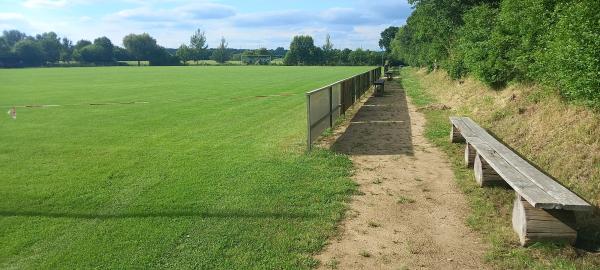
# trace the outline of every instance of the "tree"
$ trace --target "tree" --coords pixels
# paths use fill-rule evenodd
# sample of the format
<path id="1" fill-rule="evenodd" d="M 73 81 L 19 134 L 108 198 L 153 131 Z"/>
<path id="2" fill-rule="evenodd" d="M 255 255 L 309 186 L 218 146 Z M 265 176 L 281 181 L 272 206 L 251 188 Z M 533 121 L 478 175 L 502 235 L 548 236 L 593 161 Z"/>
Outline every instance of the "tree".
<path id="1" fill-rule="evenodd" d="M 144 33 L 139 35 L 134 34 L 130 34 L 124 37 L 123 44 L 129 52 L 138 62 L 138 66 L 141 65 L 140 61 L 145 60 L 149 60 L 156 52 L 158 47 L 155 39 L 148 34 Z"/>
<path id="2" fill-rule="evenodd" d="M 17 30 L 9 30 L 7 31 L 3 31 L 3 36 L 2 36 L 6 43 L 8 47 L 12 48 L 18 42 L 25 39 L 27 36 L 26 34 L 21 32 Z"/>
<path id="3" fill-rule="evenodd" d="M 90 41 L 86 40 L 80 40 L 75 44 L 74 48 L 75 50 L 82 49 L 84 47 L 93 44 Z"/>
<path id="4" fill-rule="evenodd" d="M 130 54 L 126 49 L 118 46 L 115 46 L 113 52 L 113 53 L 115 60 L 120 61 L 129 61 L 134 60 L 136 59 L 132 56 Z"/>
<path id="5" fill-rule="evenodd" d="M 35 37 L 41 47 L 43 52 L 44 58 L 44 62 L 57 62 L 60 58 L 61 43 L 56 33 L 52 32 L 47 32 L 49 33 L 44 33 Z"/>
<path id="6" fill-rule="evenodd" d="M 349 53 L 349 56 L 348 56 L 350 64 L 355 65 L 366 65 L 368 61 L 368 53 L 362 49 L 360 48 L 357 49 Z"/>
<path id="7" fill-rule="evenodd" d="M 151 58 L 148 58 L 150 66 L 166 66 L 179 65 L 180 63 L 180 59 L 176 56 L 170 54 L 164 47 L 158 46 L 154 49 L 154 50 L 150 57 Z"/>
<path id="8" fill-rule="evenodd" d="M 341 64 L 350 64 L 350 55 L 352 52 L 353 51 L 348 48 L 346 48 L 340 52 L 340 56 L 339 56 Z"/>
<path id="9" fill-rule="evenodd" d="M 294 37 L 290 45 L 290 49 L 286 55 L 284 59 L 284 64 L 289 65 L 308 65 L 315 64 L 316 54 L 317 48 L 315 47 L 313 37 L 306 35 L 306 36 L 302 35 Z"/>
<path id="10" fill-rule="evenodd" d="M 330 35 L 328 33 L 326 36 L 325 43 L 322 48 L 323 49 L 323 53 L 324 63 L 327 65 L 333 65 L 334 63 L 333 44 L 331 41 Z"/>
<path id="11" fill-rule="evenodd" d="M 102 62 L 106 63 L 113 62 L 114 60 L 113 56 L 114 46 L 110 40 L 106 37 L 101 37 L 96 39 L 95 38 L 93 45 L 97 47 L 96 50 L 96 58 L 94 62 Z"/>
<path id="12" fill-rule="evenodd" d="M 286 52 L 285 48 L 281 47 L 277 47 L 273 52 L 273 56 L 278 57 L 284 57 L 287 51 Z"/>
<path id="13" fill-rule="evenodd" d="M 44 60 L 44 53 L 40 45 L 35 41 L 31 39 L 25 39 L 16 43 L 14 47 L 15 54 L 21 59 L 25 65 L 30 66 L 38 66 L 42 64 Z"/>
<path id="14" fill-rule="evenodd" d="M 198 61 L 203 59 L 205 54 L 208 47 L 208 45 L 206 41 L 206 37 L 205 32 L 200 30 L 201 29 L 197 29 L 195 33 L 190 37 L 190 48 L 192 51 L 192 60 L 193 60 L 197 63 Z"/>
<path id="15" fill-rule="evenodd" d="M 86 63 L 97 63 L 102 62 L 103 49 L 99 46 L 94 44 L 90 45 L 88 45 L 82 48 L 77 50 L 77 55 L 76 53 L 77 59 L 78 61 Z"/>
<path id="16" fill-rule="evenodd" d="M 73 56 L 73 51 L 74 47 L 72 41 L 65 37 L 66 38 L 62 38 L 60 52 L 60 60 L 67 63 L 71 61 Z"/>
<path id="17" fill-rule="evenodd" d="M 212 55 L 211 58 L 219 63 L 225 63 L 228 59 L 229 61 L 229 55 L 227 49 L 228 44 L 227 43 L 224 37 L 222 37 L 220 43 L 219 47 L 214 50 Z"/>
<path id="18" fill-rule="evenodd" d="M 385 49 L 386 52 L 391 52 L 391 43 L 394 38 L 395 38 L 397 31 L 398 33 L 399 28 L 394 26 L 391 26 L 387 28 L 380 34 L 381 37 L 379 41 L 379 46 L 381 49 Z"/>
<path id="19" fill-rule="evenodd" d="M 193 56 L 193 50 L 185 44 L 182 44 L 178 49 L 176 52 L 176 56 L 182 61 L 184 65 L 188 62 L 187 61 L 191 60 Z"/>

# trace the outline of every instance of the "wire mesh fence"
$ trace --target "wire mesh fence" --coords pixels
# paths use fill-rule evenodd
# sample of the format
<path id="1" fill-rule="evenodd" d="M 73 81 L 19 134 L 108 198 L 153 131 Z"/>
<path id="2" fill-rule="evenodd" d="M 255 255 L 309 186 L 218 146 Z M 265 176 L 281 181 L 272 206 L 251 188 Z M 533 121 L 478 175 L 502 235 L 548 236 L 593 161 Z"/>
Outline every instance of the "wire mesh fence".
<path id="1" fill-rule="evenodd" d="M 333 128 L 338 117 L 342 115 L 363 95 L 367 92 L 372 85 L 374 81 L 381 77 L 381 67 L 377 67 L 369 71 L 350 77 L 306 93 L 307 101 L 307 146 L 310 151 L 312 146 L 312 142 L 316 139 L 328 128 Z"/>

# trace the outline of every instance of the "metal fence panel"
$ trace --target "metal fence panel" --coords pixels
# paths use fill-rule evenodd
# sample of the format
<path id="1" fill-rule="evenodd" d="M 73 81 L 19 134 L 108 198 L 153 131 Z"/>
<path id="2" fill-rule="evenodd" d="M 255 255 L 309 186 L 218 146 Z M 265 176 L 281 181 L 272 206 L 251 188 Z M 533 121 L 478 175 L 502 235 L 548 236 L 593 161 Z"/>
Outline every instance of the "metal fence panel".
<path id="1" fill-rule="evenodd" d="M 306 93 L 307 99 L 307 145 L 310 150 L 313 141 L 319 137 L 325 129 L 333 127 L 338 117 L 343 114 L 365 93 L 366 93 L 372 84 L 381 74 L 381 68 L 379 67 L 370 71 L 345 79 L 310 92 Z"/>

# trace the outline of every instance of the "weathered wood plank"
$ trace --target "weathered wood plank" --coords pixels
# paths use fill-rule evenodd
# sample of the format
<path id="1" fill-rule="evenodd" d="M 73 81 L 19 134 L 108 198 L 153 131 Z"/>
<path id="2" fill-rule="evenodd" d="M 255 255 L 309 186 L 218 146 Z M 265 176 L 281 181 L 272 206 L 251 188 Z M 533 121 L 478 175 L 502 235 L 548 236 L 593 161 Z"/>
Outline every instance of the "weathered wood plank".
<path id="1" fill-rule="evenodd" d="M 561 205 L 555 198 L 551 196 L 509 164 L 500 156 L 486 143 L 480 139 L 475 137 L 467 137 L 467 139 L 480 156 L 481 156 L 492 169 L 505 180 L 507 184 L 524 197 L 528 202 L 536 207 L 543 208 L 553 209 L 558 206 L 559 208 Z"/>
<path id="2" fill-rule="evenodd" d="M 468 128 L 461 127 L 461 131 L 466 130 L 475 137 L 479 138 L 484 141 L 500 156 L 509 164 L 551 196 L 555 198 L 557 203 L 555 208 L 560 209 L 583 211 L 592 211 L 593 207 L 580 197 L 540 171 L 497 140 L 469 118 L 463 117 L 460 121 L 456 121 L 466 125 Z M 463 134 L 463 135 L 468 142 L 469 138 Z"/>
<path id="3" fill-rule="evenodd" d="M 513 211 L 512 222 L 514 231 L 518 234 L 521 245 L 526 246 L 534 242 L 551 241 L 562 241 L 573 244 L 577 237 L 577 232 L 566 223 L 574 223 L 574 216 L 572 211 L 560 210 L 553 210 L 560 212 L 560 219 L 545 210 L 536 208 L 531 205 L 525 200 L 517 194 L 513 207 Z"/>

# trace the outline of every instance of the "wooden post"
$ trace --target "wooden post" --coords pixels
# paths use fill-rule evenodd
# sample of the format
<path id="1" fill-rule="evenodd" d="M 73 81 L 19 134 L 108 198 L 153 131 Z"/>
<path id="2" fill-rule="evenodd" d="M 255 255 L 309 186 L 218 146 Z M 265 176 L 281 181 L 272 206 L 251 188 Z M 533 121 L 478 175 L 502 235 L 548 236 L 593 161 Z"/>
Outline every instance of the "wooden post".
<path id="1" fill-rule="evenodd" d="M 465 139 L 457 128 L 453 125 L 452 124 L 450 135 L 450 139 L 451 143 L 458 143 L 465 142 Z"/>
<path id="2" fill-rule="evenodd" d="M 514 231 L 518 234 L 520 242 L 522 246 L 527 246 L 535 242 L 545 242 L 549 241 L 556 242 L 565 242 L 570 244 L 574 243 L 577 237 L 577 231 L 572 228 L 576 222 L 573 211 L 557 210 L 546 210 L 535 208 L 525 200 L 517 193 L 516 198 L 514 202 L 513 209 L 512 223 Z"/>
<path id="3" fill-rule="evenodd" d="M 478 154 L 477 154 L 474 161 L 474 173 L 476 182 L 482 187 L 492 185 L 501 185 L 505 184 L 504 180 L 500 177 L 490 165 Z"/>
<path id="4" fill-rule="evenodd" d="M 464 156 L 464 164 L 466 168 L 473 168 L 474 161 L 477 154 L 476 150 L 474 148 L 471 144 L 467 143 L 465 147 Z"/>

